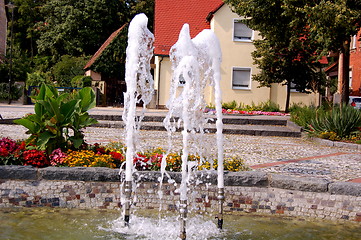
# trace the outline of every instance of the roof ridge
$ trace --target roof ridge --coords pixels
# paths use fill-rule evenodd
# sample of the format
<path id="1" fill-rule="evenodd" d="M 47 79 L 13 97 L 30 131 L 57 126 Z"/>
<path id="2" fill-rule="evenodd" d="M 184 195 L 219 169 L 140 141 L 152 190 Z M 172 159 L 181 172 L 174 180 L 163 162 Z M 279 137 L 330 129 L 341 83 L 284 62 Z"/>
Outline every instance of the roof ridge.
<path id="1" fill-rule="evenodd" d="M 108 38 L 101 46 L 97 51 L 87 63 L 83 69 L 87 69 L 90 68 L 93 63 L 99 58 L 102 53 L 110 44 L 118 35 L 120 32 L 128 23 L 125 23 L 118 29 L 111 34 Z"/>

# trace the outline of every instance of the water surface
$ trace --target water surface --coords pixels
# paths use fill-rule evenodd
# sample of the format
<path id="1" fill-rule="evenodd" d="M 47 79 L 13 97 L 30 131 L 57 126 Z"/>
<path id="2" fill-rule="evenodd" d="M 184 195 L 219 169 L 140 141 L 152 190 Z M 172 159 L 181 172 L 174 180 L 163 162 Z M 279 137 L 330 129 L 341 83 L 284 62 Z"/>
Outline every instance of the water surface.
<path id="1" fill-rule="evenodd" d="M 42 240 L 84 240 L 107 239 L 111 240 L 132 239 L 177 239 L 179 232 L 179 223 L 176 216 L 161 216 L 160 220 L 157 212 L 139 212 L 132 216 L 130 229 L 123 226 L 119 211 L 109 211 L 54 208 L 13 208 L 9 209 L 0 209 L 0 239 L 15 240 L 37 239 Z M 195 216 L 187 218 L 187 239 L 229 239 L 252 240 L 332 240 L 361 240 L 361 224 L 352 222 L 340 223 L 325 221 L 312 222 L 300 219 L 273 217 L 225 216 L 224 231 L 219 231 L 215 226 L 216 221 L 209 216 Z"/>

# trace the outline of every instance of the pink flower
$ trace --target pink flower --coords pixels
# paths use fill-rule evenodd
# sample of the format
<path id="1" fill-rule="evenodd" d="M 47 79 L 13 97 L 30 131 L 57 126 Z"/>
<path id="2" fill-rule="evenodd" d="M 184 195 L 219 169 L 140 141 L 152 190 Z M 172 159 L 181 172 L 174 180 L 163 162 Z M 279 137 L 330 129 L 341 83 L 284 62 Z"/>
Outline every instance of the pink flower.
<path id="1" fill-rule="evenodd" d="M 64 161 L 66 157 L 66 154 L 62 152 L 60 148 L 56 149 L 55 149 L 49 157 L 50 159 L 50 163 L 52 166 L 61 165 Z"/>

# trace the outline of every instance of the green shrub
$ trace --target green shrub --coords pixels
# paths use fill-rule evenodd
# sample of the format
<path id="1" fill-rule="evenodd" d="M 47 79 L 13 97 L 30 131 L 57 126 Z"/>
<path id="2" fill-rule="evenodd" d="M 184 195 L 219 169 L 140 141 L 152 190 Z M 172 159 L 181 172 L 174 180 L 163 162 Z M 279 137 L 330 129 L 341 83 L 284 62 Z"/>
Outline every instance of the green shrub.
<path id="1" fill-rule="evenodd" d="M 23 91 L 23 87 L 19 84 L 13 84 L 11 87 L 11 94 L 10 96 L 11 100 L 18 100 L 22 95 Z M 9 84 L 7 83 L 0 83 L 0 99 L 9 99 Z"/>
<path id="2" fill-rule="evenodd" d="M 88 110 L 95 106 L 95 95 L 92 89 L 88 87 L 72 94 L 64 93 L 59 95 L 58 91 L 54 87 L 43 84 L 40 88 L 39 94 L 34 98 L 35 104 L 34 108 L 35 113 L 14 121 L 16 123 L 22 125 L 28 129 L 27 133 L 31 135 L 27 141 L 33 144 L 40 150 L 46 150 L 49 155 L 54 149 L 60 148 L 64 149 L 69 148 L 73 148 L 78 149 L 84 142 L 84 136 L 81 129 L 98 122 L 94 119 L 89 117 Z"/>
<path id="3" fill-rule="evenodd" d="M 71 81 L 71 87 L 77 88 L 90 87 L 91 87 L 92 82 L 92 78 L 89 76 L 77 75 L 79 76 L 75 76 Z"/>
<path id="4" fill-rule="evenodd" d="M 260 107 L 260 111 L 269 112 L 279 112 L 280 110 L 280 109 L 279 105 L 269 100 L 266 102 L 261 102 Z"/>
<path id="5" fill-rule="evenodd" d="M 32 73 L 27 73 L 26 86 L 26 90 L 28 90 L 30 86 L 41 86 L 42 84 L 53 85 L 54 85 L 52 81 L 51 80 L 49 73 L 45 73 L 38 71 L 36 71 Z"/>
<path id="6" fill-rule="evenodd" d="M 84 70 L 83 68 L 88 60 L 86 57 L 76 57 L 68 55 L 63 55 L 60 60 L 60 61 L 55 64 L 52 68 L 52 73 L 54 77 L 54 79 L 58 84 L 60 86 L 64 87 L 68 87 L 71 85 L 71 81 L 75 76 L 80 75 L 84 75 Z"/>
<path id="7" fill-rule="evenodd" d="M 236 109 L 238 104 L 237 103 L 234 99 L 233 101 L 225 103 L 222 103 L 222 108 L 225 109 Z"/>
<path id="8" fill-rule="evenodd" d="M 290 120 L 309 131 L 310 127 L 311 121 L 316 118 L 316 116 L 324 114 L 324 110 L 321 108 L 322 109 L 317 108 L 314 106 L 307 106 L 293 105 L 290 109 L 290 113 L 291 117 Z"/>
<path id="9" fill-rule="evenodd" d="M 357 128 L 361 126 L 361 111 L 357 110 L 352 107 L 347 105 L 337 106 L 333 107 L 332 111 L 327 111 L 322 114 L 318 114 L 316 117 L 311 120 L 311 128 L 315 133 L 330 132 L 334 132 L 338 137 L 342 138 L 348 136 L 352 133 L 357 130 Z"/>
<path id="10" fill-rule="evenodd" d="M 237 103 L 234 99 L 233 101 L 225 103 L 222 104 L 222 108 L 227 109 L 237 110 L 244 111 L 255 111 L 274 112 L 279 112 L 280 110 L 279 105 L 271 101 L 263 102 L 257 105 L 253 102 L 249 105 L 243 103 L 237 104 Z"/>

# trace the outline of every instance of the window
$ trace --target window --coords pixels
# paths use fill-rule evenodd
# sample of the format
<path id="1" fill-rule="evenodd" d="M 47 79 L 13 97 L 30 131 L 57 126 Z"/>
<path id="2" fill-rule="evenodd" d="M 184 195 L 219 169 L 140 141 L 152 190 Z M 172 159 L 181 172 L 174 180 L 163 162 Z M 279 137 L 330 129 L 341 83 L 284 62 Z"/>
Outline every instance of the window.
<path id="1" fill-rule="evenodd" d="M 291 82 L 290 87 L 290 92 L 299 92 L 301 91 L 297 90 L 296 85 L 295 83 Z"/>
<path id="2" fill-rule="evenodd" d="M 351 68 L 349 71 L 349 87 L 352 88 L 352 80 L 353 80 L 352 76 L 353 72 Z"/>
<path id="3" fill-rule="evenodd" d="M 233 68 L 232 79 L 232 88 L 235 89 L 250 89 L 251 73 L 251 69 L 249 68 L 243 68 L 235 67 Z"/>
<path id="4" fill-rule="evenodd" d="M 253 36 L 253 31 L 238 19 L 234 19 L 233 32 L 233 40 L 236 41 L 251 41 Z"/>
<path id="5" fill-rule="evenodd" d="M 352 36 L 351 43 L 351 49 L 356 49 L 357 45 L 357 40 L 358 42 L 357 37 L 357 35 L 353 35 L 355 36 Z"/>

